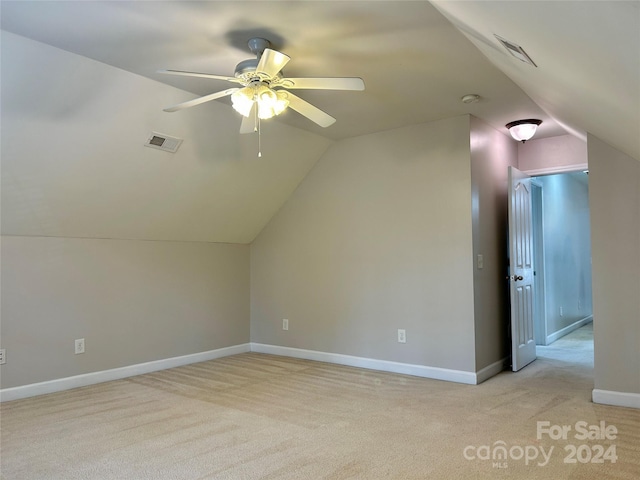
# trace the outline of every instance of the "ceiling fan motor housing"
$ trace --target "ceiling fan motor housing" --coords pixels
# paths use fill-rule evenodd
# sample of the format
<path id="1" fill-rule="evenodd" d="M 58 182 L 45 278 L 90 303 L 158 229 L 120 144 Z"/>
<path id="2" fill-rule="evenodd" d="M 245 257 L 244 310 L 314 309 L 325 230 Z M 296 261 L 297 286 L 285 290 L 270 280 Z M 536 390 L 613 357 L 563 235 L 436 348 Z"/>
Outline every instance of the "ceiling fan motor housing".
<path id="1" fill-rule="evenodd" d="M 256 70 L 260 60 L 265 50 L 271 46 L 271 42 L 265 38 L 255 37 L 248 40 L 248 45 L 251 52 L 256 55 L 255 59 L 244 60 L 236 65 L 234 74 L 236 78 L 239 78 L 246 82 L 256 81 L 258 77 L 261 81 L 270 80 L 264 76 L 259 76 L 252 75 Z"/>
<path id="2" fill-rule="evenodd" d="M 283 82 L 280 82 L 283 71 L 281 71 L 273 77 L 270 77 L 263 73 L 257 73 L 256 71 L 259 60 L 257 59 L 248 59 L 237 64 L 234 73 L 235 77 L 242 81 L 245 86 L 255 82 L 262 82 L 267 85 L 276 84 L 280 85 Z"/>
<path id="3" fill-rule="evenodd" d="M 250 72 L 254 72 L 256 70 L 259 60 L 257 59 L 249 59 L 241 62 L 236 65 L 235 70 L 235 76 L 238 77 Z"/>

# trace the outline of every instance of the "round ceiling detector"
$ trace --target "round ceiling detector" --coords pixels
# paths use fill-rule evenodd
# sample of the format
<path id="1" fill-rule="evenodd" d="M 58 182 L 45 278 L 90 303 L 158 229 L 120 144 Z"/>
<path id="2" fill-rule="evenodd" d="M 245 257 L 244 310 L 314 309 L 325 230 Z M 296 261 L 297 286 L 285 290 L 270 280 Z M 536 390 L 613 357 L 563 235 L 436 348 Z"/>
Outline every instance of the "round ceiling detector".
<path id="1" fill-rule="evenodd" d="M 480 96 L 476 94 L 468 94 L 461 97 L 461 101 L 466 104 L 475 103 L 476 103 L 480 100 Z"/>

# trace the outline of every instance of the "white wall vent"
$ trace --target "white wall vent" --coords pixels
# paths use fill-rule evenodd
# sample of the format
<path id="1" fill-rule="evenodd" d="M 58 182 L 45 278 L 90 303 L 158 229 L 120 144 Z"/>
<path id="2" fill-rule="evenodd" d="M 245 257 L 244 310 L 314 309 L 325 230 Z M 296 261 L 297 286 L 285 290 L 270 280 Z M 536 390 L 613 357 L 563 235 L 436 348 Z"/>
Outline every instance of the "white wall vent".
<path id="1" fill-rule="evenodd" d="M 499 36 L 494 34 L 497 40 L 506 48 L 509 53 L 518 59 L 535 67 L 538 67 L 524 50 L 523 48 L 516 44 Z"/>
<path id="2" fill-rule="evenodd" d="M 183 140 L 178 138 L 155 132 L 153 132 L 148 138 L 145 144 L 145 146 L 158 149 L 172 153 L 175 153 L 181 144 Z"/>

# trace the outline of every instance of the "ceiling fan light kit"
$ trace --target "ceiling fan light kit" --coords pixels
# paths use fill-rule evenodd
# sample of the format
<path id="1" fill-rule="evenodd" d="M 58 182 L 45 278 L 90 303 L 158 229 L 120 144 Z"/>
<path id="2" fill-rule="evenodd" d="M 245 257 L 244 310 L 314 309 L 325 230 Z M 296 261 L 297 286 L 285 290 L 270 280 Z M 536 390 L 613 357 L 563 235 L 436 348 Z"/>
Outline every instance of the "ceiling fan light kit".
<path id="1" fill-rule="evenodd" d="M 519 120 L 508 123 L 506 126 L 510 133 L 513 138 L 518 141 L 522 141 L 524 143 L 535 135 L 537 128 L 543 121 L 536 119 L 527 119 L 525 120 Z"/>
<path id="2" fill-rule="evenodd" d="M 257 114 L 260 119 L 268 119 L 278 115 L 284 111 L 288 106 L 289 102 L 285 92 L 273 90 L 260 82 L 256 82 L 236 91 L 231 95 L 232 105 L 236 111 L 245 117 L 249 117 L 255 104 L 257 105 Z"/>

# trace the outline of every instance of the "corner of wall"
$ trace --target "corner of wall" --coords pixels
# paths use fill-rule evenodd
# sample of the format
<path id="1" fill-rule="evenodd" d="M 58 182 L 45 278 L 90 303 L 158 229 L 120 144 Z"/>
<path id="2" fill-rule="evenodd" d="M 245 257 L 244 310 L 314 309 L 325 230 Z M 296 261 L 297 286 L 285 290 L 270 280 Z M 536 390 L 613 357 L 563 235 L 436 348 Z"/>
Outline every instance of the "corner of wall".
<path id="1" fill-rule="evenodd" d="M 631 393 L 637 405 L 637 396 L 640 392 L 640 298 L 640 183 L 640 161 L 620 152 L 589 133 L 588 137 L 589 189 L 593 276 L 594 358 L 595 382 L 594 400 L 599 397 L 595 392 L 613 392 L 615 397 Z M 611 399 L 611 395 L 604 394 L 605 398 Z"/>
<path id="2" fill-rule="evenodd" d="M 507 177 L 508 167 L 517 165 L 517 146 L 515 141 L 477 118 L 471 116 L 470 127 L 472 199 L 473 249 L 475 348 L 476 371 L 483 376 L 488 372 L 494 374 L 500 371 L 507 355 L 508 307 L 507 291 L 504 279 L 507 269 L 506 263 L 507 199 Z"/>

